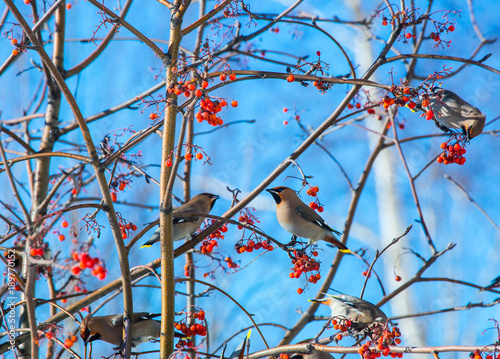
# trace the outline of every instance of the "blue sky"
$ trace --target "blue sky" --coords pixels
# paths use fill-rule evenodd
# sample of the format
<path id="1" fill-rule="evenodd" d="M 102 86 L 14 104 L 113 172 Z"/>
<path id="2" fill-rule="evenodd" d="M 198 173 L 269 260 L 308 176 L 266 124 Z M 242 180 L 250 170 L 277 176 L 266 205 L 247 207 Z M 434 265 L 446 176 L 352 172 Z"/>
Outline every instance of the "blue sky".
<path id="1" fill-rule="evenodd" d="M 239 188 L 245 196 L 304 141 L 305 135 L 292 118 L 297 110 L 306 128 L 317 128 L 336 108 L 350 87 L 336 84 L 329 93 L 321 94 L 314 87 L 273 79 L 237 82 L 214 92 L 213 96 L 238 100 L 239 106 L 221 111 L 223 121 L 255 120 L 254 124 L 235 125 L 209 135 L 197 135 L 194 142 L 209 154 L 213 164 L 193 163 L 192 193 L 208 191 L 221 195 L 212 213 L 220 216 L 229 208 L 231 196 L 224 187 Z M 484 285 L 500 274 L 498 245 L 500 234 L 456 186 L 442 176 L 447 174 L 459 182 L 496 223 L 500 223 L 497 153 L 500 149 L 497 137 L 484 133 L 469 144 L 464 166 L 433 164 L 415 181 L 424 216 L 437 249 L 442 251 L 450 242 L 458 245 L 442 257 L 426 272 L 425 277 L 445 277 Z M 378 158 L 361 197 L 348 243 L 351 250 L 366 249 L 368 260 L 412 223 L 414 229 L 374 265 L 388 292 L 413 276 L 422 262 L 409 252 L 409 248 L 427 258 L 431 255 L 418 219 L 407 176 L 396 149 L 392 145 Z M 291 328 L 321 285 L 312 285 L 300 296 L 295 291 L 304 285 L 304 279 L 289 279 L 291 264 L 285 253 L 275 250 L 256 259 L 259 253 L 235 254 L 234 243 L 241 237 L 237 228 L 231 228 L 217 249 L 238 261 L 243 270 L 225 276 L 218 269 L 214 280 L 206 279 L 227 291 L 249 311 L 257 322 L 274 322 Z M 137 41 L 120 40 L 113 42 L 87 70 L 67 81 L 85 117 L 122 103 L 156 84 L 155 75 L 163 76 L 160 62 L 146 46 Z M 399 321 L 404 346 L 485 345 L 496 341 L 495 331 L 482 332 L 493 325 L 488 318 L 500 319 L 500 306 Z M 281 51 L 313 60 L 321 50 L 321 60 L 329 64 L 328 74 L 335 76 L 345 75 L 350 70 L 340 52 L 327 37 L 304 26 L 278 23 L 279 32 L 266 32 L 251 42 L 252 48 Z M 320 188 L 319 197 L 325 208 L 322 217 L 334 228 L 342 230 L 351 198 L 350 190 L 338 166 L 318 147 L 312 146 L 296 161 L 307 175 L 313 176 L 309 183 Z M 495 299 L 499 295 L 445 282 L 418 283 L 381 308 L 390 316 L 435 310 Z M 357 183 L 377 136 L 357 126 L 347 125 L 321 138 L 321 142 L 342 165 L 353 184 Z M 40 62 L 38 55 L 31 51 L 21 56 L 0 78 L 1 120 L 20 117 L 40 79 L 38 69 L 16 74 L 30 66 L 30 60 Z M 484 112 L 488 122 L 498 116 L 500 105 L 497 99 L 500 77 L 491 72 L 471 66 L 443 82 L 443 87 L 452 90 Z M 217 293 L 198 301 L 207 314 L 212 350 L 239 329 L 252 323 L 231 301 Z M 480 43 L 471 25 L 466 1 L 435 1 L 433 10 L 462 10 L 456 19 L 455 31 L 442 37 L 452 41 L 449 48 L 435 49 L 432 43 L 426 43 L 420 52 L 468 58 Z M 340 42 L 354 63 L 358 76 L 362 75 L 383 45 L 355 28 L 337 24 L 318 23 Z M 128 202 L 152 206 L 152 210 L 116 205 L 117 211 L 140 227 L 158 218 L 158 186 L 137 177 L 119 196 Z M 126 19 L 146 35 L 155 39 L 168 39 L 169 12 L 157 2 L 135 2 Z M 95 143 L 114 130 L 131 126 L 136 132 L 150 125 L 149 109 L 121 111 L 89 125 Z M 305 1 L 294 11 L 349 20 L 369 18 L 379 3 L 364 1 L 359 13 L 350 4 Z M 92 36 L 101 18 L 89 2 L 76 1 L 68 12 L 67 39 L 86 39 Z M 96 288 L 120 276 L 112 238 L 104 214 L 97 217 L 106 227 L 89 254 L 105 258 L 109 276 L 103 283 L 90 277 L 86 281 L 88 289 Z M 439 145 L 445 137 L 409 141 L 402 146 L 411 173 L 415 175 L 440 152 Z M 347 294 L 359 295 L 364 281 L 365 264 L 351 256 L 344 259 L 331 287 Z M 288 241 L 290 235 L 277 224 L 274 201 L 268 193 L 262 193 L 252 203 L 264 231 L 282 242 Z M 398 132 L 401 138 L 441 133 L 434 125 L 403 107 L 398 114 L 398 120 L 405 122 L 405 129 Z M 131 151 L 142 153 L 141 164 L 150 166 L 147 172 L 159 181 L 161 138 L 153 135 Z M 494 1 L 485 1 L 475 8 L 475 16 L 485 37 L 492 40 L 498 33 Z M 160 311 L 160 289 L 138 288 L 134 290 L 134 311 Z M 93 43 L 67 42 L 64 68 L 72 68 L 96 48 Z M 285 72 L 285 66 L 240 57 L 229 63 L 233 69 Z M 404 64 L 396 62 L 382 66 L 372 79 L 386 85 L 391 85 L 390 70 L 397 85 L 406 72 Z M 460 64 L 446 60 L 424 59 L 417 63 L 417 74 L 426 76 L 445 67 L 459 68 Z M 149 249 L 132 248 L 130 258 L 132 266 L 148 263 L 159 256 L 159 245 Z M 292 1 L 249 2 L 252 12 L 282 12 Z M 298 190 L 301 182 L 286 176 L 301 176 L 296 168 L 289 167 L 271 186 L 285 185 Z M 482 48 L 473 59 L 493 54 L 485 63 L 494 68 L 499 67 L 497 42 Z M 319 257 L 325 274 L 337 250 L 320 243 Z M 383 297 L 375 281 L 370 280 L 364 298 L 375 303 Z M 310 324 L 293 342 L 314 336 L 322 326 L 323 322 Z M 284 334 L 279 328 L 265 328 L 268 343 L 275 346 Z M 375 19 L 371 31 L 385 41 L 391 28 L 381 26 L 381 18 Z M 122 312 L 122 299 L 119 295 L 100 312 L 107 314 Z M 45 239 L 63 256 L 68 255 L 69 242 L 59 243 L 55 237 Z M 380 131 L 380 122 L 369 115 L 355 124 Z M 249 25 L 247 15 L 239 19 L 243 36 L 266 24 Z M 73 160 L 57 160 L 51 165 L 52 174 L 75 164 Z M 26 166 L 18 164 L 13 167 L 15 177 L 26 183 Z M 5 60 L 13 48 L 7 39 L 1 39 L 0 54 Z M 64 100 L 60 120 L 66 124 L 74 118 Z M 77 129 L 62 138 L 67 141 L 84 143 Z M 196 19 L 198 9 L 195 3 L 184 21 L 185 26 Z M 96 353 L 111 354 L 111 344 L 95 344 Z M 11 204 L 15 204 L 9 187 L 5 185 L 1 197 Z M 263 344 L 254 331 L 251 350 L 263 349 Z M 72 224 L 87 212 L 78 211 L 64 217 Z M 400 53 L 411 53 L 411 45 L 398 42 L 395 47 Z M 184 261 L 182 257 L 176 259 L 176 275 L 183 276 Z M 295 63 L 287 57 L 267 53 L 266 58 Z M 37 287 L 37 297 L 46 295 L 45 278 Z M 98 188 L 93 184 L 84 196 L 99 196 Z M 195 133 L 211 129 L 206 123 L 196 124 Z M 178 295 L 175 310 L 182 310 L 186 302 Z M 47 318 L 46 307 L 37 312 L 39 321 Z M 183 40 L 183 46 L 192 47 L 193 34 Z M 158 344 L 143 344 L 142 351 L 158 348 Z M 199 265 L 213 266 L 205 258 L 197 258 Z M 181 182 L 177 181 L 174 192 L 182 196 Z M 56 151 L 68 150 L 68 144 L 57 144 Z M 431 18 L 440 21 L 444 12 L 435 12 Z M 34 130 L 43 122 L 40 118 L 29 126 Z M 490 131 L 499 128 L 496 121 L 484 129 Z M 119 38 L 132 36 L 124 29 L 120 29 Z M 452 353 L 441 356 L 448 359 L 464 355 Z M 316 314 L 327 315 L 330 309 L 323 307 Z M 428 3 L 417 1 L 421 13 Z M 28 15 L 28 7 L 20 3 L 23 14 Z M 14 35 L 20 40 L 20 28 L 14 28 Z M 217 43 L 221 39 L 211 33 L 209 38 Z M 236 19 L 225 19 L 223 24 L 232 25 Z M 101 28 L 96 36 L 103 37 L 107 30 Z M 402 282 L 393 281 L 396 274 L 402 276 Z M 310 201 L 304 190 L 301 194 L 305 202 Z M 88 236 L 81 231 L 79 238 L 84 241 Z M 117 3 L 105 1 L 111 9 Z M 208 269 L 200 268 L 198 278 Z M 143 283 L 157 284 L 153 278 Z M 237 347 L 237 339 L 228 348 Z M 372 96 L 380 99 L 380 91 Z M 26 204 L 30 198 L 23 193 Z"/>

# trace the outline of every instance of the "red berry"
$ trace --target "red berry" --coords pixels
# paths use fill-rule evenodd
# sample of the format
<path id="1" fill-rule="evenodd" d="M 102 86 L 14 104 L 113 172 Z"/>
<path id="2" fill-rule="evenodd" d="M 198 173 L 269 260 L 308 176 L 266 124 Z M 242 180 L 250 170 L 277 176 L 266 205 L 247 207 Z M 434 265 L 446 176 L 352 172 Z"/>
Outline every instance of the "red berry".
<path id="1" fill-rule="evenodd" d="M 61 222 L 61 226 L 64 228 L 67 228 L 69 224 L 68 223 L 66 220 L 63 220 L 62 224 Z"/>
<path id="2" fill-rule="evenodd" d="M 237 107 L 238 105 L 238 101 L 234 100 L 231 102 L 231 106 L 233 107 Z"/>
<path id="3" fill-rule="evenodd" d="M 227 77 L 227 75 L 223 73 L 223 74 L 220 75 L 219 78 L 221 81 L 226 81 Z"/>
<path id="4" fill-rule="evenodd" d="M 456 28 L 452 25 L 451 24 L 448 28 L 448 31 L 453 32 L 455 29 Z"/>
<path id="5" fill-rule="evenodd" d="M 303 289 L 302 288 L 298 288 L 297 291 L 298 294 L 302 294 L 303 293 Z"/>
<path id="6" fill-rule="evenodd" d="M 412 34 L 410 33 L 406 33 L 405 37 L 408 39 L 412 38 Z"/>
<path id="7" fill-rule="evenodd" d="M 295 81 L 295 78 L 293 74 L 291 74 L 287 77 L 287 81 L 290 82 L 290 83 Z"/>

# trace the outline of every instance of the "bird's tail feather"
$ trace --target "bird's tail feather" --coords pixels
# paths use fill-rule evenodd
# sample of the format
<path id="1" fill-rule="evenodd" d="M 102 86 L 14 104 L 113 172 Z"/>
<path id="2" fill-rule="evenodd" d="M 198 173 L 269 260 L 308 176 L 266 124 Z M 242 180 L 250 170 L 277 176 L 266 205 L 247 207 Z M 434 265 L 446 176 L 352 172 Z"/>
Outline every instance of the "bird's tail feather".
<path id="1" fill-rule="evenodd" d="M 343 253 L 351 253 L 351 251 L 341 242 L 335 238 L 330 236 L 327 236 L 323 239 L 327 242 L 330 243 L 338 248 Z"/>

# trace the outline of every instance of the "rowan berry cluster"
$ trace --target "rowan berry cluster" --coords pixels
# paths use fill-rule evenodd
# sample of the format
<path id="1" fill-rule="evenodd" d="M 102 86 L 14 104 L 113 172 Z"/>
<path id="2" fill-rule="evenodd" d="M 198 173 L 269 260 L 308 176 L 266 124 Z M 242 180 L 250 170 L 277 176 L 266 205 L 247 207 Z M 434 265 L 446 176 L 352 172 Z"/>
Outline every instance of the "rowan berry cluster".
<path id="1" fill-rule="evenodd" d="M 137 230 L 137 226 L 134 224 L 130 222 L 124 224 L 122 223 L 119 224 L 120 229 L 123 239 L 127 239 L 130 232 L 131 231 L 135 231 Z"/>
<path id="2" fill-rule="evenodd" d="M 253 241 L 255 240 L 248 240 L 246 244 L 244 246 L 242 243 L 238 242 L 235 246 L 235 248 L 236 252 L 240 254 L 246 252 L 250 253 L 254 251 L 255 250 L 264 249 L 262 250 L 272 251 L 275 247 L 268 242 L 270 241 L 265 240 L 258 242 Z"/>
<path id="3" fill-rule="evenodd" d="M 475 350 L 469 354 L 469 358 L 474 359 L 483 359 L 482 354 L 483 353 L 479 350 L 477 349 Z M 500 359 L 500 353 L 496 355 L 488 354 L 483 358 L 486 359 Z"/>
<path id="4" fill-rule="evenodd" d="M 174 325 L 175 329 L 183 333 L 184 337 L 192 337 L 196 335 L 205 336 L 207 335 L 207 330 L 204 324 L 196 323 L 196 320 L 203 322 L 205 318 L 205 311 L 201 310 L 193 313 L 184 313 L 186 314 L 184 319 L 178 322 L 175 322 Z M 183 347 L 187 347 L 189 348 L 193 347 L 193 343 L 187 340 L 181 339 L 175 346 L 179 349 Z M 188 325 L 188 318 L 190 323 Z"/>
<path id="5" fill-rule="evenodd" d="M 71 273 L 76 276 L 86 269 L 92 269 L 91 274 L 96 277 L 100 280 L 105 280 L 107 273 L 107 271 L 103 265 L 103 262 L 97 257 L 93 258 L 89 256 L 88 252 L 82 252 L 78 253 L 76 252 L 72 252 L 72 258 L 76 263 L 71 269 Z"/>
<path id="6" fill-rule="evenodd" d="M 211 126 L 223 125 L 223 120 L 217 115 L 222 109 L 222 108 L 227 106 L 227 102 L 223 99 L 219 101 L 219 100 L 212 101 L 209 97 L 206 97 L 200 101 L 201 110 L 194 115 L 198 122 L 207 121 Z"/>
<path id="7" fill-rule="evenodd" d="M 78 340 L 78 338 L 74 335 L 67 337 L 64 342 L 64 344 L 67 348 L 71 348 Z M 49 334 L 48 332 L 47 334 Z"/>
<path id="8" fill-rule="evenodd" d="M 191 95 L 192 91 L 195 91 L 197 87 L 197 83 L 193 78 L 192 80 L 184 81 L 180 80 L 177 84 L 173 84 L 168 88 L 167 92 L 170 94 L 174 94 L 178 96 L 182 94 L 184 94 L 185 97 L 189 98 Z M 150 116 L 151 119 L 155 119 L 158 117 L 151 118 L 152 114 Z"/>
<path id="9" fill-rule="evenodd" d="M 320 81 L 315 80 L 317 81 L 313 81 L 313 86 L 318 90 L 323 93 L 325 93 L 333 87 L 333 85 L 334 84 Z"/>
<path id="10" fill-rule="evenodd" d="M 352 321 L 342 316 L 337 316 L 331 320 L 331 326 L 332 324 L 334 330 L 339 330 L 344 333 L 344 332 L 347 333 L 351 327 L 352 325 Z M 339 333 L 341 335 L 337 335 L 336 339 L 340 341 L 343 337 L 343 334 Z"/>
<path id="11" fill-rule="evenodd" d="M 111 190 L 111 198 L 113 202 L 116 202 L 117 201 L 118 191 L 124 191 L 127 185 L 131 182 L 130 180 L 120 179 L 121 180 L 113 181 L 110 186 Z"/>
<path id="12" fill-rule="evenodd" d="M 445 151 L 437 158 L 437 162 L 445 165 L 455 163 L 460 165 L 464 165 L 466 161 L 466 158 L 462 156 L 466 153 L 466 149 L 458 143 L 453 145 L 449 145 L 446 143 L 441 143 L 440 147 Z"/>
<path id="13" fill-rule="evenodd" d="M 202 243 L 200 250 L 202 254 L 207 254 L 212 253 L 214 247 L 218 247 L 218 244 L 217 239 L 224 239 L 224 233 L 228 232 L 227 224 L 224 224 L 224 225 L 220 227 L 212 233 L 207 238 L 206 237 Z M 215 223 L 217 221 L 215 220 L 211 220 L 211 224 Z"/>
<path id="14" fill-rule="evenodd" d="M 312 197 L 316 197 L 315 201 L 310 202 L 309 205 L 310 208 L 319 212 L 323 212 L 324 208 L 317 197 L 317 192 L 319 192 L 319 188 L 316 186 L 312 187 L 310 187 L 306 192 L 306 194 L 312 196 Z"/>
<path id="15" fill-rule="evenodd" d="M 364 358 L 368 359 L 372 359 L 377 358 L 381 356 L 391 356 L 391 358 L 401 358 L 403 355 L 403 353 L 395 353 L 390 351 L 390 346 L 394 346 L 402 343 L 400 338 L 401 334 L 398 328 L 394 327 L 390 330 L 384 326 L 379 325 L 374 328 L 374 333 L 372 334 L 372 338 L 377 338 L 372 341 L 368 341 L 359 348 L 358 353 Z M 369 348 L 374 344 L 379 351 L 374 351 Z M 377 329 L 380 333 L 376 333 Z"/>
<path id="16" fill-rule="evenodd" d="M 300 278 L 302 274 L 305 274 L 309 272 L 317 272 L 312 274 L 307 278 L 308 282 L 315 284 L 319 280 L 321 279 L 320 270 L 320 262 L 311 257 L 304 252 L 294 250 L 292 257 L 292 263 L 294 266 L 290 269 L 289 278 Z M 313 251 L 311 256 L 317 256 L 319 252 Z M 300 295 L 303 291 L 300 287 L 298 291 Z"/>

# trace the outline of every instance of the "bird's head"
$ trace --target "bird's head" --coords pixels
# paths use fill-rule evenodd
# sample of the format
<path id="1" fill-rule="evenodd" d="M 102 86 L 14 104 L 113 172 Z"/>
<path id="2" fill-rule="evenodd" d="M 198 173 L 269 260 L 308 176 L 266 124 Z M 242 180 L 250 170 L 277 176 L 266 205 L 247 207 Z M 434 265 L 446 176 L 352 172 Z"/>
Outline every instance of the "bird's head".
<path id="1" fill-rule="evenodd" d="M 481 113 L 481 116 L 477 118 L 470 119 L 466 121 L 464 121 L 464 125 L 462 127 L 462 131 L 465 136 L 466 136 L 468 141 L 482 133 L 485 123 L 485 115 Z"/>
<path id="2" fill-rule="evenodd" d="M 85 344 L 89 344 L 88 343 L 93 341 L 98 340 L 101 338 L 101 334 L 95 331 L 93 331 L 89 328 L 88 324 L 88 320 L 85 320 L 81 323 L 79 332 L 81 337 Z"/>
<path id="3" fill-rule="evenodd" d="M 216 200 L 217 200 L 221 197 L 219 195 L 215 195 L 210 193 L 202 193 L 198 195 L 201 196 L 203 196 L 207 198 L 210 202 L 210 210 L 212 209 L 215 204 Z"/>
<path id="4" fill-rule="evenodd" d="M 273 188 L 269 189 L 265 189 L 273 196 L 273 198 L 278 206 L 281 203 L 283 199 L 287 199 L 293 197 L 291 196 L 296 196 L 295 192 L 289 188 L 284 186 L 280 186 L 278 187 Z"/>

